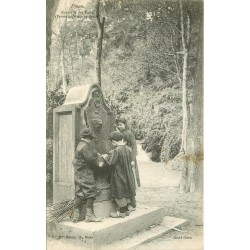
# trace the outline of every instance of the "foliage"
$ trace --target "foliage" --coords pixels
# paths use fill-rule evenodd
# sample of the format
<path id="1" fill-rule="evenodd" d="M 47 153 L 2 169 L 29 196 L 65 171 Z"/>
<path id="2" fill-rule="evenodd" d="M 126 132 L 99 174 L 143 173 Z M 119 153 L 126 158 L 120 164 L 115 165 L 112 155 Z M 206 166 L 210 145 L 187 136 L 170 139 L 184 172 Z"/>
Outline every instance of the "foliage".
<path id="1" fill-rule="evenodd" d="M 155 130 L 151 130 L 147 135 L 147 136 L 144 141 L 144 145 L 143 147 L 146 151 L 147 152 L 151 152 L 151 159 L 154 161 L 160 161 L 159 152 L 161 151 L 162 143 L 162 133 L 157 129 L 153 129 Z"/>
<path id="2" fill-rule="evenodd" d="M 122 91 L 118 93 L 116 97 L 117 101 L 119 102 L 123 102 L 123 103 L 127 101 L 129 97 L 129 94 L 126 92 Z"/>
<path id="3" fill-rule="evenodd" d="M 47 139 L 46 142 L 46 191 L 47 201 L 51 201 L 53 196 L 53 140 L 51 139 Z"/>
<path id="4" fill-rule="evenodd" d="M 46 112 L 47 117 L 46 136 L 47 137 L 46 144 L 46 191 L 47 201 L 51 201 L 52 200 L 53 192 L 53 139 L 52 141 L 53 135 L 53 110 L 60 105 L 62 105 L 65 99 L 66 95 L 59 90 L 57 89 L 55 90 L 47 90 L 46 101 L 46 108 L 47 114 Z"/>
<path id="5" fill-rule="evenodd" d="M 102 87 L 107 104 L 114 109 L 118 115 L 122 115 L 126 117 L 137 139 L 142 139 L 145 151 L 150 152 L 153 160 L 158 161 L 168 161 L 176 155 L 180 146 L 182 119 L 182 88 L 181 83 L 182 61 L 180 27 L 180 13 L 178 1 L 169 1 L 147 0 L 139 1 L 129 0 L 123 1 L 105 0 L 105 5 L 101 9 L 106 18 L 104 33 L 102 65 Z M 80 19 L 67 20 L 60 25 L 56 24 L 58 28 L 53 34 L 51 46 L 51 60 L 48 67 L 50 71 L 49 82 L 51 89 L 57 89 L 52 99 L 56 102 L 49 101 L 49 106 L 57 107 L 65 97 L 59 91 L 62 81 L 60 52 L 64 51 L 63 57 L 65 68 L 65 77 L 68 88 L 72 86 L 96 81 L 94 77 L 97 30 L 94 17 L 88 20 Z M 189 51 L 189 66 L 188 89 L 192 89 L 198 59 L 197 54 L 198 28 L 200 20 L 197 9 L 200 8 L 199 1 L 187 1 L 187 10 L 191 18 L 190 23 L 191 27 Z M 51 123 L 52 119 L 50 116 L 47 128 L 47 133 L 51 138 Z M 189 102 L 194 102 L 194 95 L 189 94 Z M 48 113 L 52 110 L 47 108 Z M 90 3 L 89 8 L 93 8 Z"/>
<path id="6" fill-rule="evenodd" d="M 66 95 L 62 92 L 60 90 L 56 89 L 57 90 L 49 90 L 47 91 L 46 100 L 46 110 L 47 120 L 46 133 L 46 137 L 49 138 L 53 138 L 53 110 L 60 105 L 62 105 L 66 97 Z"/>
<path id="7" fill-rule="evenodd" d="M 180 133 L 174 133 L 172 130 L 172 132 L 169 130 L 165 132 L 165 135 L 162 141 L 160 159 L 161 157 L 161 161 L 167 161 L 174 158 L 179 152 L 181 144 L 181 138 Z"/>

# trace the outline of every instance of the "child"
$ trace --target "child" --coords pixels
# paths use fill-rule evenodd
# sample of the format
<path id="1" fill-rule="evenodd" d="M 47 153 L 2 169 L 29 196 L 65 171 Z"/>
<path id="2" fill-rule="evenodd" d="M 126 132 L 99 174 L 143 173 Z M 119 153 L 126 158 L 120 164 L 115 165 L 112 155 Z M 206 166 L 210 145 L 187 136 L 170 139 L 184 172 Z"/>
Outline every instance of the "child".
<path id="1" fill-rule="evenodd" d="M 94 201 L 97 194 L 97 189 L 95 183 L 94 173 L 94 169 L 99 165 L 99 167 L 101 163 L 98 164 L 98 154 L 96 150 L 92 145 L 92 141 L 95 137 L 90 129 L 86 128 L 81 132 L 80 141 L 77 146 L 75 156 L 73 162 L 74 170 L 75 192 L 75 208 L 72 221 L 77 222 L 84 219 L 84 216 L 86 222 L 100 222 L 102 218 L 97 218 L 94 213 L 93 206 Z M 84 214 L 84 210 L 86 204 L 86 217 Z"/>
<path id="2" fill-rule="evenodd" d="M 130 212 L 135 211 L 136 206 L 136 202 L 135 197 L 131 197 L 127 199 L 128 207 Z M 135 161 L 134 163 L 133 158 L 133 154 L 132 156 L 132 160 L 131 165 L 133 173 L 133 174 L 135 181 L 135 188 L 137 189 L 138 187 L 136 179 Z M 127 146 L 131 153 L 132 155 L 132 151 L 131 147 L 128 146 L 129 142 L 129 138 L 127 134 L 123 134 L 124 138 L 123 140 L 125 145 Z"/>
<path id="3" fill-rule="evenodd" d="M 137 146 L 134 134 L 127 128 L 127 121 L 126 119 L 122 117 L 118 117 L 116 120 L 116 126 L 120 133 L 121 132 L 124 136 L 125 139 L 126 137 L 127 145 L 131 150 L 132 154 L 132 166 L 134 167 L 135 177 L 137 178 L 135 178 L 137 186 L 140 187 L 140 180 L 138 167 L 136 159 L 137 151 Z"/>
<path id="4" fill-rule="evenodd" d="M 127 200 L 135 200 L 135 181 L 131 165 L 132 159 L 131 151 L 129 149 L 125 144 L 123 140 L 124 137 L 123 134 L 117 131 L 113 131 L 110 135 L 109 141 L 110 139 L 115 149 L 110 151 L 107 155 L 103 155 L 104 160 L 108 165 L 112 167 L 111 176 L 111 197 L 114 198 L 119 208 L 118 212 L 111 213 L 110 217 L 116 218 L 120 217 L 124 218 L 127 215 L 129 215 L 128 203 Z"/>

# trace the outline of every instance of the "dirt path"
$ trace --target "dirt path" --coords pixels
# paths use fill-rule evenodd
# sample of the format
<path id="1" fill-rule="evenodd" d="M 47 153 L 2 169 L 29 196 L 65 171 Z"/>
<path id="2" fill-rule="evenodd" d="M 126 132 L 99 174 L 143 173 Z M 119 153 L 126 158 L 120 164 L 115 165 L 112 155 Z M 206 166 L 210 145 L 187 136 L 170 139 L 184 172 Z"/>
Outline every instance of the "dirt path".
<path id="1" fill-rule="evenodd" d="M 165 215 L 187 219 L 191 224 L 185 228 L 185 232 L 171 231 L 173 232 L 167 234 L 162 237 L 140 247 L 138 249 L 142 250 L 147 249 L 152 249 L 156 250 L 161 249 L 168 250 L 172 249 L 176 250 L 203 249 L 203 225 L 202 202 L 202 194 L 192 193 L 182 194 L 178 193 L 178 187 L 181 176 L 181 172 L 172 169 L 168 164 L 162 163 L 156 163 L 151 161 L 144 151 L 143 152 L 139 144 L 138 147 L 138 163 L 142 185 L 137 193 L 137 202 L 145 205 L 165 207 L 164 208 Z"/>
<path id="2" fill-rule="evenodd" d="M 203 229 L 202 198 L 201 194 L 194 193 L 180 194 L 178 192 L 178 186 L 180 179 L 181 172 L 172 170 L 171 167 L 164 163 L 156 163 L 151 161 L 145 152 L 141 148 L 140 143 L 138 146 L 138 155 L 137 159 L 139 168 L 141 182 L 141 186 L 137 191 L 137 203 L 144 204 L 150 206 L 156 206 L 163 207 L 165 215 L 187 219 L 190 223 L 190 225 L 186 227 L 184 232 L 173 231 L 157 239 L 138 248 L 138 250 L 142 250 L 146 249 L 155 250 L 161 249 L 168 250 L 197 250 L 203 249 Z M 78 250 L 83 248 L 73 242 L 72 243 L 63 239 L 59 240 L 48 238 L 47 245 L 47 250 Z"/>

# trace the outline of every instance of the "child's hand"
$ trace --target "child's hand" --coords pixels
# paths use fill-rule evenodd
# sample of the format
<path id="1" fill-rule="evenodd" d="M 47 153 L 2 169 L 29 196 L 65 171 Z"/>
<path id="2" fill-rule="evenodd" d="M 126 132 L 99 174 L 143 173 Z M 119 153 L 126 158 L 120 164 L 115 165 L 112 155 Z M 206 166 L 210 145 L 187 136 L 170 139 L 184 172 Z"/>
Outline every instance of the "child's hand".
<path id="1" fill-rule="evenodd" d="M 135 165 L 135 162 L 133 161 L 132 160 L 131 164 L 134 168 Z"/>
<path id="2" fill-rule="evenodd" d="M 104 165 L 104 162 L 100 162 L 98 166 L 101 167 L 105 166 Z"/>
<path id="3" fill-rule="evenodd" d="M 108 154 L 102 154 L 102 156 L 104 159 L 108 157 Z"/>

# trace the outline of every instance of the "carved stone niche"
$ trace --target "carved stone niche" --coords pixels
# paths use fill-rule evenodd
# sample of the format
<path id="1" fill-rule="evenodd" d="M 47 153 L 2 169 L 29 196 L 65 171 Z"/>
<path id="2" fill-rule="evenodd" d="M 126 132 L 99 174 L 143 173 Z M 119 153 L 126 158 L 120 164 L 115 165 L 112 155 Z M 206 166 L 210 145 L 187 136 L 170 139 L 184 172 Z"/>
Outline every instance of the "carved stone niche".
<path id="1" fill-rule="evenodd" d="M 109 134 L 114 130 L 115 117 L 114 113 L 105 103 L 102 91 L 98 84 L 87 84 L 79 86 L 73 87 L 68 92 L 65 103 L 54 110 L 54 151 L 53 168 L 54 172 L 53 189 L 53 203 L 69 199 L 74 198 L 74 170 L 72 164 L 75 150 L 80 133 L 82 129 L 87 127 L 91 129 L 97 138 L 94 142 L 98 152 L 101 153 L 107 153 L 112 147 L 110 142 L 108 139 Z M 96 174 L 96 184 L 99 191 L 99 194 L 96 199 L 95 206 L 100 208 L 98 214 L 104 217 L 108 215 L 102 212 L 103 206 L 98 205 L 98 201 L 104 203 L 110 200 L 110 173 L 108 168 L 101 168 Z M 112 206 L 109 203 L 108 207 L 112 210 Z M 110 212 L 106 208 L 106 213 Z"/>

